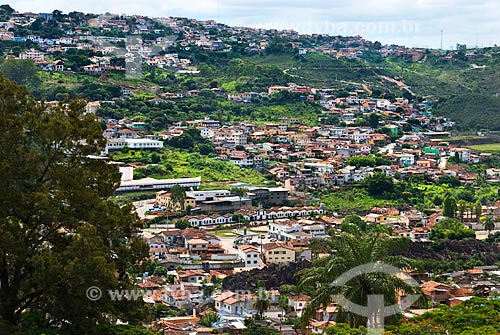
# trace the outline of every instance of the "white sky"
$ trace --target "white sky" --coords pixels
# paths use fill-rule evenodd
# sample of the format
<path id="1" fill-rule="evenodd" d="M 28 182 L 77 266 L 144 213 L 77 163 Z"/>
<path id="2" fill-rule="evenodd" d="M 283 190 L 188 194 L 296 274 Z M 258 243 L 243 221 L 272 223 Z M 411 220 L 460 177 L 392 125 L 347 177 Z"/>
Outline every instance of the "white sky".
<path id="1" fill-rule="evenodd" d="M 93 13 L 140 14 L 154 17 L 167 16 L 180 16 L 199 19 L 215 19 L 229 25 L 284 29 L 290 28 L 303 33 L 326 33 L 332 35 L 360 35 L 373 41 L 378 40 L 383 43 L 425 47 L 440 47 L 441 34 L 440 30 L 444 30 L 443 45 L 445 49 L 462 42 L 470 46 L 488 46 L 500 43 L 500 0 L 494 0 L 359 0 L 355 1 L 343 0 L 165 0 L 71 0 L 16 0 L 6 2 L 13 8 L 20 11 L 49 12 L 58 9 L 64 12 L 77 11 Z"/>

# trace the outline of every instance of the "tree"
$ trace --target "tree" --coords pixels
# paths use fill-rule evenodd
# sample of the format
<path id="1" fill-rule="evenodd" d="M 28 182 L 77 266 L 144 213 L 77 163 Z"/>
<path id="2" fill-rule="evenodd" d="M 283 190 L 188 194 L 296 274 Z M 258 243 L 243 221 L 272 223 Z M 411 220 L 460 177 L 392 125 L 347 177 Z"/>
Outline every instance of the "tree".
<path id="1" fill-rule="evenodd" d="M 155 318 L 158 319 L 161 317 L 165 317 L 169 309 L 165 304 L 161 303 L 157 304 L 155 304 L 154 310 Z"/>
<path id="2" fill-rule="evenodd" d="M 329 239 L 316 240 L 318 244 L 322 244 L 322 248 L 328 250 L 329 256 L 315 259 L 312 268 L 300 273 L 301 278 L 298 286 L 301 291 L 310 294 L 311 298 L 302 316 L 303 325 L 307 324 L 309 319 L 317 309 L 324 308 L 337 296 L 341 294 L 352 302 L 362 306 L 367 306 L 368 296 L 375 294 L 384 296 L 385 305 L 391 305 L 397 302 L 397 292 L 405 294 L 418 294 L 419 289 L 393 274 L 383 273 L 369 274 L 360 274 L 340 286 L 331 285 L 335 280 L 348 271 L 362 265 L 377 263 L 384 263 L 403 270 L 410 270 L 414 268 L 412 261 L 398 254 L 398 244 L 403 243 L 403 239 L 391 239 L 385 234 L 376 230 L 370 233 L 362 235 L 358 233 L 344 233 Z M 347 322 L 353 327 L 365 326 L 368 318 L 355 314 L 344 306 L 340 306 L 336 322 Z"/>
<path id="3" fill-rule="evenodd" d="M 437 223 L 432 229 L 430 233 L 429 238 L 434 241 L 451 240 L 460 240 L 470 238 L 475 238 L 475 232 L 471 229 L 465 227 L 463 223 L 456 219 L 452 218 L 446 218 Z"/>
<path id="4" fill-rule="evenodd" d="M 367 225 L 365 221 L 361 219 L 362 218 L 355 214 L 352 214 L 345 217 L 341 225 L 345 228 L 341 230 L 348 231 L 349 228 L 346 226 L 350 225 L 354 225 L 357 229 L 359 229 L 362 231 L 366 231 L 367 227 Z"/>
<path id="5" fill-rule="evenodd" d="M 243 330 L 242 335 L 278 335 L 281 333 L 274 329 L 274 328 L 261 325 L 257 324 L 253 319 L 245 319 L 244 324 L 245 322 L 246 329 Z"/>
<path id="6" fill-rule="evenodd" d="M 365 335 L 366 331 L 365 327 L 356 328 L 352 328 L 347 324 L 343 323 L 339 323 L 331 327 L 328 327 L 325 331 L 326 335 Z"/>
<path id="7" fill-rule="evenodd" d="M 241 197 L 245 196 L 245 195 L 248 191 L 248 189 L 247 188 L 239 187 L 232 187 L 230 190 L 232 194 L 233 194 L 241 198 Z"/>
<path id="8" fill-rule="evenodd" d="M 371 113 L 368 118 L 369 123 L 372 128 L 376 129 L 379 127 L 380 115 L 376 113 Z"/>
<path id="9" fill-rule="evenodd" d="M 171 188 L 170 192 L 171 196 L 172 203 L 173 201 L 174 206 L 179 205 L 182 210 L 184 210 L 186 195 L 186 193 L 183 187 L 179 185 L 175 185 Z"/>
<path id="10" fill-rule="evenodd" d="M 204 326 L 209 327 L 211 327 L 213 323 L 216 323 L 220 321 L 220 319 L 219 315 L 215 312 L 210 312 L 202 317 L 199 323 Z"/>
<path id="11" fill-rule="evenodd" d="M 482 212 L 482 207 L 480 202 L 478 200 L 473 207 L 475 214 L 476 218 L 476 222 L 479 223 L 480 223 L 480 220 Z"/>
<path id="12" fill-rule="evenodd" d="M 153 152 L 151 156 L 151 161 L 153 164 L 157 164 L 161 162 L 161 157 L 155 152 Z"/>
<path id="13" fill-rule="evenodd" d="M 148 254 L 147 245 L 131 234 L 141 226 L 137 218 L 131 214 L 131 206 L 120 207 L 109 199 L 121 180 L 116 166 L 90 157 L 104 150 L 105 143 L 100 126 L 92 115 L 84 116 L 86 102 L 79 100 L 51 107 L 37 102 L 22 88 L 0 75 L 0 128 L 2 132 L 0 151 L 0 166 L 2 170 L 0 202 L 0 333 L 14 333 L 23 327 L 23 320 L 32 315 L 39 315 L 37 329 L 47 329 L 46 333 L 53 333 L 49 328 L 57 327 L 57 333 L 94 334 L 98 324 L 106 324 L 117 318 L 134 323 L 146 317 L 147 313 L 141 301 L 113 301 L 104 293 L 98 302 L 86 298 L 89 287 L 97 286 L 103 291 L 130 288 L 132 282 L 127 271 L 145 260 Z"/>
<path id="14" fill-rule="evenodd" d="M 364 183 L 370 195 L 374 196 L 391 195 L 394 191 L 394 183 L 391 177 L 387 176 L 383 173 L 376 173 L 365 178 Z"/>
<path id="15" fill-rule="evenodd" d="M 357 155 L 352 157 L 348 159 L 347 164 L 353 166 L 359 167 L 363 167 L 368 166 L 373 167 L 376 165 L 376 161 L 374 157 L 372 156 L 361 155 Z"/>
<path id="16" fill-rule="evenodd" d="M 459 179 L 455 177 L 448 175 L 443 175 L 438 177 L 437 182 L 439 184 L 447 184 L 451 186 L 452 187 L 456 187 L 461 186 L 461 183 Z"/>
<path id="17" fill-rule="evenodd" d="M 182 230 L 187 228 L 190 227 L 189 221 L 188 221 L 185 219 L 180 219 L 175 222 L 175 228 Z"/>
<path id="18" fill-rule="evenodd" d="M 40 83 L 40 79 L 38 75 L 38 71 L 35 64 L 33 60 L 27 59 L 8 59 L 0 65 L 0 71 L 8 78 L 16 82 L 17 84 L 26 86 L 29 90 L 33 90 L 39 87 Z"/>
<path id="19" fill-rule="evenodd" d="M 453 218 L 456 216 L 457 206 L 457 202 L 455 198 L 451 196 L 448 196 L 444 199 L 443 204 L 443 215 L 448 217 Z"/>
<path id="20" fill-rule="evenodd" d="M 488 231 L 488 235 L 490 235 L 492 230 L 496 229 L 495 228 L 495 220 L 493 215 L 487 215 L 484 221 L 483 226 L 484 224 L 484 229 Z"/>
<path id="21" fill-rule="evenodd" d="M 467 211 L 468 205 L 464 200 L 459 200 L 457 204 L 457 208 L 460 216 L 459 217 L 462 222 L 464 221 L 464 215 Z"/>
<path id="22" fill-rule="evenodd" d="M 258 312 L 261 318 L 263 317 L 264 312 L 266 312 L 270 307 L 270 301 L 265 297 L 260 296 L 254 301 L 253 306 L 253 308 Z"/>
<path id="23" fill-rule="evenodd" d="M 430 311 L 420 316 L 408 320 L 400 325 L 394 326 L 387 326 L 385 334 L 396 335 L 422 335 L 445 334 L 454 334 L 471 335 L 475 334 L 490 335 L 498 334 L 498 325 L 500 321 L 500 302 L 496 299 L 486 299 L 474 297 L 454 307 L 442 306 L 435 310 Z"/>

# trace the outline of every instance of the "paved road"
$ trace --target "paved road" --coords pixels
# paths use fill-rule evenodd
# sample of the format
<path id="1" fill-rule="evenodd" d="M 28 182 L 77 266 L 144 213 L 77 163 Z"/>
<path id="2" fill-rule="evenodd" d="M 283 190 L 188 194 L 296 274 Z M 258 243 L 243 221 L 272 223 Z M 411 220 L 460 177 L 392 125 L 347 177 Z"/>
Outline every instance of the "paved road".
<path id="1" fill-rule="evenodd" d="M 148 209 L 152 207 L 152 206 L 155 202 L 155 199 L 146 199 L 148 200 L 144 200 L 133 202 L 133 205 L 136 209 L 137 214 L 139 215 L 140 219 L 145 219 L 143 218 L 151 219 L 155 217 L 156 216 L 149 216 L 151 215 L 146 216 L 145 213 Z"/>
<path id="2" fill-rule="evenodd" d="M 237 249 L 235 248 L 233 243 L 237 237 L 220 237 L 221 243 L 221 244 L 225 250 L 226 249 L 229 253 L 237 253 Z M 262 241 L 263 244 L 271 242 L 270 241 L 266 232 L 261 232 L 263 233 L 256 236 L 250 237 L 252 238 L 248 241 L 251 243 L 251 242 L 255 242 L 259 243 L 259 246 L 256 247 L 260 249 L 260 245 L 261 242 L 260 235 L 264 235 L 265 237 Z"/>

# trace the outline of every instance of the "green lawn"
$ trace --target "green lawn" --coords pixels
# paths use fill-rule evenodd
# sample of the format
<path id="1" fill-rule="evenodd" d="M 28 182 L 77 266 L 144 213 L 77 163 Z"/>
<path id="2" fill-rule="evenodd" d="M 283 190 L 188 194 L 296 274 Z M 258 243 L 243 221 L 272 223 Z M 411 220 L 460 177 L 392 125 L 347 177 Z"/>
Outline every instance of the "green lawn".
<path id="1" fill-rule="evenodd" d="M 460 136 L 445 138 L 443 138 L 443 140 L 450 141 L 461 141 L 475 139 L 485 138 L 482 136 L 473 135 L 469 136 L 465 135 L 464 136 Z"/>
<path id="2" fill-rule="evenodd" d="M 217 235 L 215 236 L 222 237 L 234 237 L 238 236 L 238 235 L 232 232 L 232 228 L 231 230 L 220 230 L 210 231 L 210 234 Z"/>
<path id="3" fill-rule="evenodd" d="M 485 144 L 468 146 L 468 148 L 470 148 L 474 150 L 477 150 L 481 152 L 484 152 L 496 154 L 500 154 L 500 143 L 495 143 L 491 144 Z"/>
<path id="4" fill-rule="evenodd" d="M 325 203 L 327 209 L 343 213 L 369 210 L 374 207 L 396 206 L 397 201 L 391 200 L 379 199 L 372 197 L 363 189 L 350 189 L 346 191 L 338 191 L 323 195 L 320 198 L 320 202 Z"/>

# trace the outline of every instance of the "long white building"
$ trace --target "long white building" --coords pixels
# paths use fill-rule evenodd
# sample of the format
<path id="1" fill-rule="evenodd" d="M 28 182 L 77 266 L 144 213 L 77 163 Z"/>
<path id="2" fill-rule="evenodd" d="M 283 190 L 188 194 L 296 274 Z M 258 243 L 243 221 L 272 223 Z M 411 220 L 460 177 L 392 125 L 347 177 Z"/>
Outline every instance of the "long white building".
<path id="1" fill-rule="evenodd" d="M 121 180 L 120 185 L 116 191 L 119 192 L 125 192 L 145 190 L 156 190 L 171 189 L 174 185 L 179 185 L 185 188 L 198 187 L 201 185 L 201 177 L 197 177 L 193 178 L 166 179 L 147 178 L 136 180 Z"/>
<path id="2" fill-rule="evenodd" d="M 141 138 L 139 139 L 118 138 L 116 139 L 109 139 L 106 145 L 105 154 L 109 154 L 109 151 L 116 150 L 120 150 L 126 147 L 133 149 L 159 149 L 163 148 L 163 142 L 161 141 Z"/>

